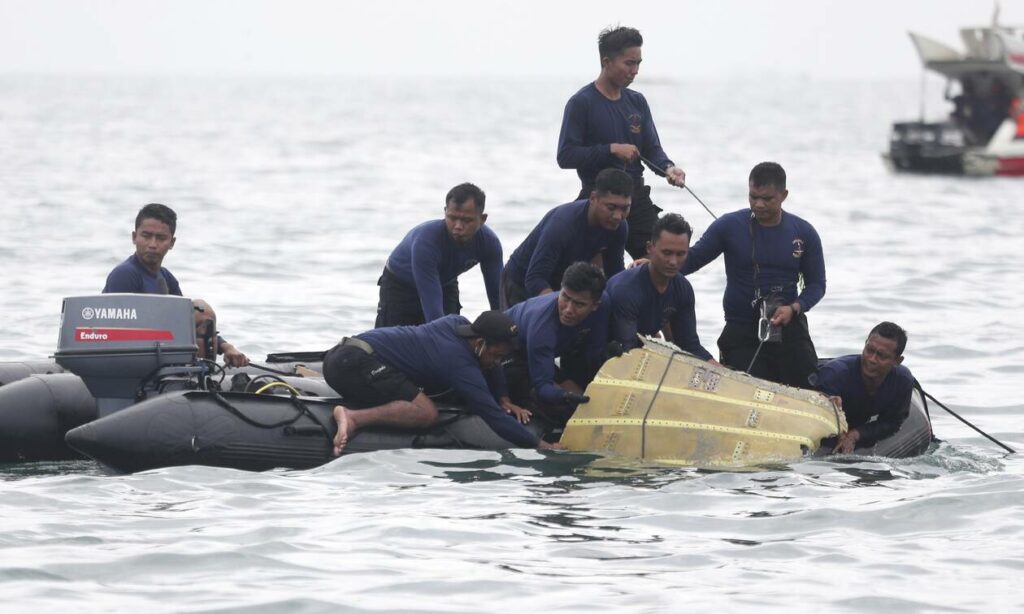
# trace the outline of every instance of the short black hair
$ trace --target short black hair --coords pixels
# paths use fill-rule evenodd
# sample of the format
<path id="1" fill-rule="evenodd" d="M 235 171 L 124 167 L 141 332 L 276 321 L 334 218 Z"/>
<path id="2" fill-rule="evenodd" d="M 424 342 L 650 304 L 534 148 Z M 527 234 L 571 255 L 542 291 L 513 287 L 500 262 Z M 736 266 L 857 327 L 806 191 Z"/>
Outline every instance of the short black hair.
<path id="1" fill-rule="evenodd" d="M 599 55 L 602 60 L 606 57 L 613 58 L 620 56 L 627 49 L 633 47 L 641 47 L 643 44 L 643 39 L 639 31 L 634 28 L 618 26 L 618 27 L 609 27 L 601 31 L 598 38 Z"/>
<path id="2" fill-rule="evenodd" d="M 633 189 L 633 180 L 626 172 L 620 169 L 612 168 L 606 168 L 598 173 L 595 179 L 595 190 L 599 195 L 612 194 L 631 198 Z"/>
<path id="3" fill-rule="evenodd" d="M 756 187 L 774 186 L 780 190 L 786 190 L 786 173 L 782 166 L 775 162 L 766 161 L 756 164 L 751 171 L 749 177 L 749 184 Z"/>
<path id="4" fill-rule="evenodd" d="M 876 335 L 896 342 L 896 355 L 901 356 L 905 349 L 907 342 L 907 333 L 903 328 L 893 322 L 883 321 L 870 330 L 869 336 Z"/>
<path id="5" fill-rule="evenodd" d="M 561 287 L 574 292 L 588 292 L 594 301 L 599 301 L 605 289 L 607 282 L 604 272 L 601 268 L 591 263 L 580 261 L 569 266 L 563 274 Z"/>
<path id="6" fill-rule="evenodd" d="M 168 225 L 172 236 L 175 236 L 177 216 L 175 212 L 165 205 L 157 203 L 150 203 L 141 208 L 137 215 L 135 222 L 135 228 L 137 231 L 144 219 L 155 219 Z"/>
<path id="7" fill-rule="evenodd" d="M 672 234 L 679 235 L 684 234 L 691 238 L 693 233 L 691 225 L 680 215 L 676 213 L 669 213 L 659 217 L 652 228 L 651 241 L 653 243 L 659 239 L 662 232 L 668 232 Z"/>
<path id="8" fill-rule="evenodd" d="M 459 207 L 463 206 L 467 200 L 472 199 L 475 204 L 477 209 L 481 212 L 485 209 L 486 194 L 477 185 L 466 182 L 455 186 L 448 192 L 445 198 L 445 206 L 452 202 Z"/>

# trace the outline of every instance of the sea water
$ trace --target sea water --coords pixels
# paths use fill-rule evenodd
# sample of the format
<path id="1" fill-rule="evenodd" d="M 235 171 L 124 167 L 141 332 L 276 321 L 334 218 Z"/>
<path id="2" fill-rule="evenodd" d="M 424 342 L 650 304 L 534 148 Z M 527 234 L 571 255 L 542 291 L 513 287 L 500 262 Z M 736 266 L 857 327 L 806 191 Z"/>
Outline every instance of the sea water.
<path id="1" fill-rule="evenodd" d="M 192 466 L 114 477 L 88 461 L 0 466 L 0 603 L 5 611 L 545 611 L 599 612 L 823 609 L 827 611 L 1009 611 L 1023 608 L 1024 465 L 931 404 L 936 432 L 943 442 L 919 459 L 816 460 L 738 472 L 651 468 L 569 453 L 403 450 L 348 456 L 315 470 L 254 473 Z M 133 216 L 147 202 L 167 203 L 179 213 L 177 243 L 164 261 L 187 293 L 214 304 L 223 335 L 253 358 L 281 350 L 322 350 L 374 323 L 377 276 L 389 251 L 414 224 L 440 217 L 447 189 L 468 180 L 487 191 L 488 222 L 510 254 L 547 209 L 575 198 L 579 181 L 554 162 L 564 100 L 583 84 L 580 79 L 353 80 L 349 79 L 0 77 L 0 360 L 40 360 L 54 352 L 62 297 L 100 292 L 109 269 L 132 253 Z M 1022 449 L 1024 351 L 1022 246 L 1024 180 L 896 175 L 882 165 L 890 121 L 917 117 L 917 83 L 765 78 L 762 83 L 641 80 L 666 150 L 687 171 L 689 185 L 717 215 L 746 206 L 746 173 L 759 160 L 777 160 L 788 170 L 790 195 L 783 207 L 815 224 L 825 247 L 829 291 L 808 318 L 820 356 L 858 352 L 871 325 L 888 318 L 910 331 L 905 363 L 933 396 L 1012 447 Z M 701 339 L 713 352 L 722 321 L 723 268 L 720 261 L 693 275 Z M 698 236 L 713 219 L 689 194 L 652 177 L 654 201 L 692 221 Z M 464 313 L 472 317 L 488 305 L 476 269 L 462 277 Z"/>

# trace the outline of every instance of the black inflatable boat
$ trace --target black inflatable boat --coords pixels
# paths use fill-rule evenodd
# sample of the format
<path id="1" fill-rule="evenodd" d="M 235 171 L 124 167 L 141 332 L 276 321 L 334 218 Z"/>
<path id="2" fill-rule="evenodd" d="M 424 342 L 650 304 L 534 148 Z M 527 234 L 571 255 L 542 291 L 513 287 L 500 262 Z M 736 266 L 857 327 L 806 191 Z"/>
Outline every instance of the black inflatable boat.
<path id="1" fill-rule="evenodd" d="M 336 428 L 331 411 L 342 400 L 319 378 L 238 372 L 214 385 L 210 366 L 196 362 L 190 301 L 181 298 L 135 295 L 65 298 L 57 365 L 71 373 L 30 374 L 0 388 L 0 463 L 21 460 L 53 460 L 88 456 L 118 471 L 131 472 L 162 467 L 196 464 L 252 470 L 313 467 L 331 461 L 332 443 Z M 514 446 L 494 433 L 478 416 L 454 406 L 441 406 L 441 420 L 432 428 L 417 432 L 365 428 L 351 438 L 344 450 L 345 454 L 397 448 L 445 448 L 506 449 Z M 899 457 L 923 453 L 931 440 L 931 428 L 922 396 L 915 392 L 909 419 L 897 434 L 857 454 Z M 307 363 L 316 355 L 278 355 L 276 359 Z M 97 324 L 99 313 L 132 321 Z M 545 428 L 538 419 L 530 427 L 543 436 Z M 276 363 L 274 367 L 286 372 L 288 363 Z"/>

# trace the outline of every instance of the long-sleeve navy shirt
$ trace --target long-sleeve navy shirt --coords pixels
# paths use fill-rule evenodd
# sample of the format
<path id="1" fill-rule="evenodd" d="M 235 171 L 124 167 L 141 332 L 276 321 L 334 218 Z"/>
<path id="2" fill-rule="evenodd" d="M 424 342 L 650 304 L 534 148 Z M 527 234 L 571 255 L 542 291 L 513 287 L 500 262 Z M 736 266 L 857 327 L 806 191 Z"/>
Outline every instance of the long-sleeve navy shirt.
<path id="1" fill-rule="evenodd" d="M 702 346 L 696 329 L 695 298 L 691 284 L 681 274 L 677 274 L 669 283 L 664 293 L 659 292 L 651 279 L 648 263 L 641 266 L 628 269 L 609 279 L 607 291 L 611 299 L 611 324 L 612 338 L 621 343 L 626 350 L 640 346 L 637 333 L 654 336 L 663 328 L 666 323 L 670 325 L 674 343 L 682 349 L 706 360 L 713 356 Z"/>
<path id="2" fill-rule="evenodd" d="M 579 348 L 579 344 L 592 369 L 598 368 L 606 350 L 610 311 L 608 294 L 604 292 L 599 307 L 578 325 L 569 328 L 561 324 L 558 314 L 558 293 L 552 293 L 532 298 L 516 305 L 505 312 L 517 323 L 520 349 L 525 352 L 531 382 L 540 400 L 552 404 L 563 403 L 567 392 L 555 383 L 555 358 Z"/>
<path id="3" fill-rule="evenodd" d="M 874 395 L 868 395 L 861 374 L 861 355 L 847 355 L 835 359 L 822 366 L 817 373 L 816 388 L 825 394 L 842 397 L 842 406 L 850 428 L 857 428 L 861 433 L 856 447 L 866 447 L 896 433 L 908 416 L 914 379 L 910 371 L 902 365 L 895 366 L 886 377 Z M 874 422 L 868 422 L 873 416 L 878 416 Z"/>
<path id="4" fill-rule="evenodd" d="M 147 270 L 138 259 L 135 253 L 117 266 L 108 274 L 102 293 L 168 294 L 182 296 L 182 292 L 178 280 L 165 268 L 161 268 L 158 274 L 154 275 Z M 166 288 L 159 282 L 164 279 Z"/>
<path id="5" fill-rule="evenodd" d="M 403 282 L 417 289 L 426 322 L 432 321 L 444 315 L 442 286 L 450 282 L 479 263 L 481 268 L 491 309 L 499 308 L 499 291 L 502 266 L 502 246 L 496 234 L 484 224 L 467 244 L 461 245 L 454 241 L 449 234 L 444 220 L 433 220 L 421 224 L 411 229 L 390 255 L 387 262 L 388 269 Z"/>
<path id="6" fill-rule="evenodd" d="M 820 238 L 811 224 L 793 214 L 783 211 L 780 223 L 774 226 L 763 226 L 751 218 L 750 209 L 743 209 L 722 216 L 710 225 L 698 242 L 690 248 L 686 261 L 681 272 L 686 275 L 698 270 L 724 253 L 726 274 L 726 287 L 723 298 L 723 307 L 726 321 L 745 323 L 756 321 L 755 311 L 751 304 L 755 300 L 754 277 L 754 257 L 760 267 L 758 285 L 763 296 L 778 288 L 787 305 L 799 300 L 802 312 L 809 311 L 825 295 L 826 281 L 824 258 Z M 802 273 L 805 289 L 797 295 L 797 280 Z"/>
<path id="7" fill-rule="evenodd" d="M 546 289 L 558 290 L 565 270 L 572 264 L 579 261 L 589 261 L 599 253 L 603 254 L 603 270 L 608 278 L 624 269 L 624 249 L 629 227 L 624 220 L 614 232 L 588 224 L 589 199 L 584 199 L 555 207 L 547 213 L 518 248 L 513 253 L 506 265 L 505 274 L 524 287 L 530 297 L 536 296 Z"/>
<path id="8" fill-rule="evenodd" d="M 539 443 L 538 437 L 528 431 L 514 418 L 501 409 L 469 344 L 455 332 L 457 326 L 469 324 L 469 320 L 459 315 L 447 315 L 423 325 L 380 328 L 361 333 L 358 337 L 368 343 L 381 361 L 403 373 L 418 386 L 429 392 L 439 392 L 451 388 L 464 400 L 468 409 L 479 416 L 501 437 L 519 446 L 536 447 Z"/>
<path id="9" fill-rule="evenodd" d="M 576 169 L 583 185 L 593 185 L 597 174 L 606 167 L 623 168 L 637 184 L 642 181 L 643 167 L 639 160 L 625 163 L 611 153 L 610 145 L 615 143 L 634 144 L 643 156 L 663 170 L 674 165 L 662 148 L 649 106 L 643 95 L 630 89 L 623 89 L 618 100 L 610 100 L 598 91 L 594 83 L 589 83 L 570 98 L 565 107 L 558 145 L 557 162 L 561 168 Z"/>

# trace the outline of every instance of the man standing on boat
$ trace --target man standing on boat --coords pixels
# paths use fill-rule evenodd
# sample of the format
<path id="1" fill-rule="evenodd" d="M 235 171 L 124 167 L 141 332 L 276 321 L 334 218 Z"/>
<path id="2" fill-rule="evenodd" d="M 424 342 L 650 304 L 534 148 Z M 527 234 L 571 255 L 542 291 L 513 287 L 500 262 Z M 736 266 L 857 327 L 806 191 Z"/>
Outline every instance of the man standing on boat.
<path id="1" fill-rule="evenodd" d="M 460 313 L 458 276 L 480 263 L 491 309 L 498 309 L 500 279 L 502 268 L 502 247 L 496 234 L 484 225 L 486 221 L 484 191 L 470 183 L 463 183 L 452 188 L 445 197 L 444 219 L 425 222 L 412 229 L 391 253 L 378 283 L 380 290 L 376 327 L 424 324 L 446 315 Z"/>
<path id="2" fill-rule="evenodd" d="M 429 427 L 438 419 L 438 409 L 428 394 L 451 390 L 456 393 L 470 410 L 482 417 L 494 432 L 514 445 L 544 449 L 558 446 L 545 442 L 514 419 L 507 395 L 498 401 L 493 391 L 500 386 L 492 383 L 502 378 L 500 362 L 514 351 L 517 341 L 517 326 L 508 316 L 498 311 L 486 311 L 471 324 L 461 315 L 447 315 L 424 325 L 379 328 L 345 339 L 325 354 L 323 365 L 324 378 L 329 385 L 343 396 L 346 405 L 338 405 L 333 413 L 339 427 L 334 442 L 334 454 L 338 456 L 359 429 L 372 426 L 418 429 Z"/>
<path id="3" fill-rule="evenodd" d="M 834 453 L 849 453 L 859 447 L 868 447 L 896 433 L 908 416 L 915 379 L 909 370 L 901 364 L 907 341 L 906 331 L 896 324 L 886 321 L 877 325 L 871 330 L 860 355 L 847 355 L 832 360 L 820 368 L 815 378 L 815 387 L 839 402 L 846 415 L 849 429 L 839 437 Z"/>
<path id="4" fill-rule="evenodd" d="M 550 293 L 532 298 L 517 304 L 506 312 L 518 327 L 519 352 L 504 366 L 514 412 L 521 422 L 529 422 L 532 412 L 520 408 L 525 405 L 541 410 L 556 422 L 566 421 L 578 403 L 587 401 L 582 392 L 601 366 L 606 352 L 610 310 L 605 276 L 599 267 L 587 262 L 576 262 L 566 270 L 558 293 Z M 560 358 L 559 369 L 555 364 L 555 358 Z"/>
<path id="5" fill-rule="evenodd" d="M 664 175 L 669 183 L 681 187 L 685 181 L 685 172 L 671 161 L 662 148 L 649 106 L 643 95 L 628 88 L 637 75 L 642 58 L 642 35 L 634 28 L 618 27 L 602 30 L 598 39 L 601 72 L 595 81 L 586 85 L 570 98 L 565 107 L 558 145 L 557 162 L 562 169 L 575 169 L 583 185 L 578 198 L 585 198 L 593 191 L 597 173 L 606 168 L 624 169 L 633 180 L 632 209 L 628 218 L 630 230 L 626 249 L 635 260 L 642 257 L 660 209 L 650 199 L 650 187 L 644 184 L 642 157 L 652 163 L 651 170 L 659 175 Z"/>
<path id="6" fill-rule="evenodd" d="M 688 275 L 724 254 L 726 274 L 726 285 L 723 302 L 726 324 L 718 340 L 722 363 L 736 370 L 746 371 L 755 376 L 797 387 L 808 387 L 808 377 L 816 371 L 817 357 L 809 332 L 806 314 L 825 294 L 826 282 L 823 252 L 818 234 L 810 223 L 781 209 L 788 194 L 785 170 L 775 162 L 761 162 L 749 174 L 749 208 L 724 215 L 711 224 L 699 241 L 690 250 L 681 273 Z"/>
<path id="7" fill-rule="evenodd" d="M 655 223 L 647 250 L 647 263 L 627 269 L 608 280 L 608 294 L 611 300 L 611 337 L 627 351 L 641 345 L 638 334 L 654 336 L 662 332 L 666 340 L 674 343 L 685 351 L 709 361 L 715 362 L 712 356 L 701 344 L 696 328 L 695 299 L 692 287 L 680 272 L 688 254 L 692 233 L 691 225 L 680 215 L 672 213 L 663 216 Z"/>
<path id="8" fill-rule="evenodd" d="M 607 278 L 624 269 L 624 252 L 628 229 L 627 219 L 631 205 L 632 181 L 627 173 L 617 169 L 606 169 L 597 174 L 593 189 L 585 198 L 556 207 L 548 212 L 511 256 L 501 276 L 502 308 L 506 309 L 529 298 L 555 292 L 561 285 L 563 275 L 569 266 L 581 260 L 601 266 Z"/>
<path id="9" fill-rule="evenodd" d="M 162 204 L 151 203 L 144 206 L 137 214 L 132 240 L 136 250 L 134 254 L 118 265 L 108 275 L 102 293 L 123 293 L 172 295 L 183 296 L 179 283 L 170 271 L 162 267 L 163 259 L 174 246 L 177 215 L 172 209 Z M 225 363 L 238 368 L 249 364 L 248 357 L 218 335 L 216 341 L 217 352 L 223 354 Z"/>

